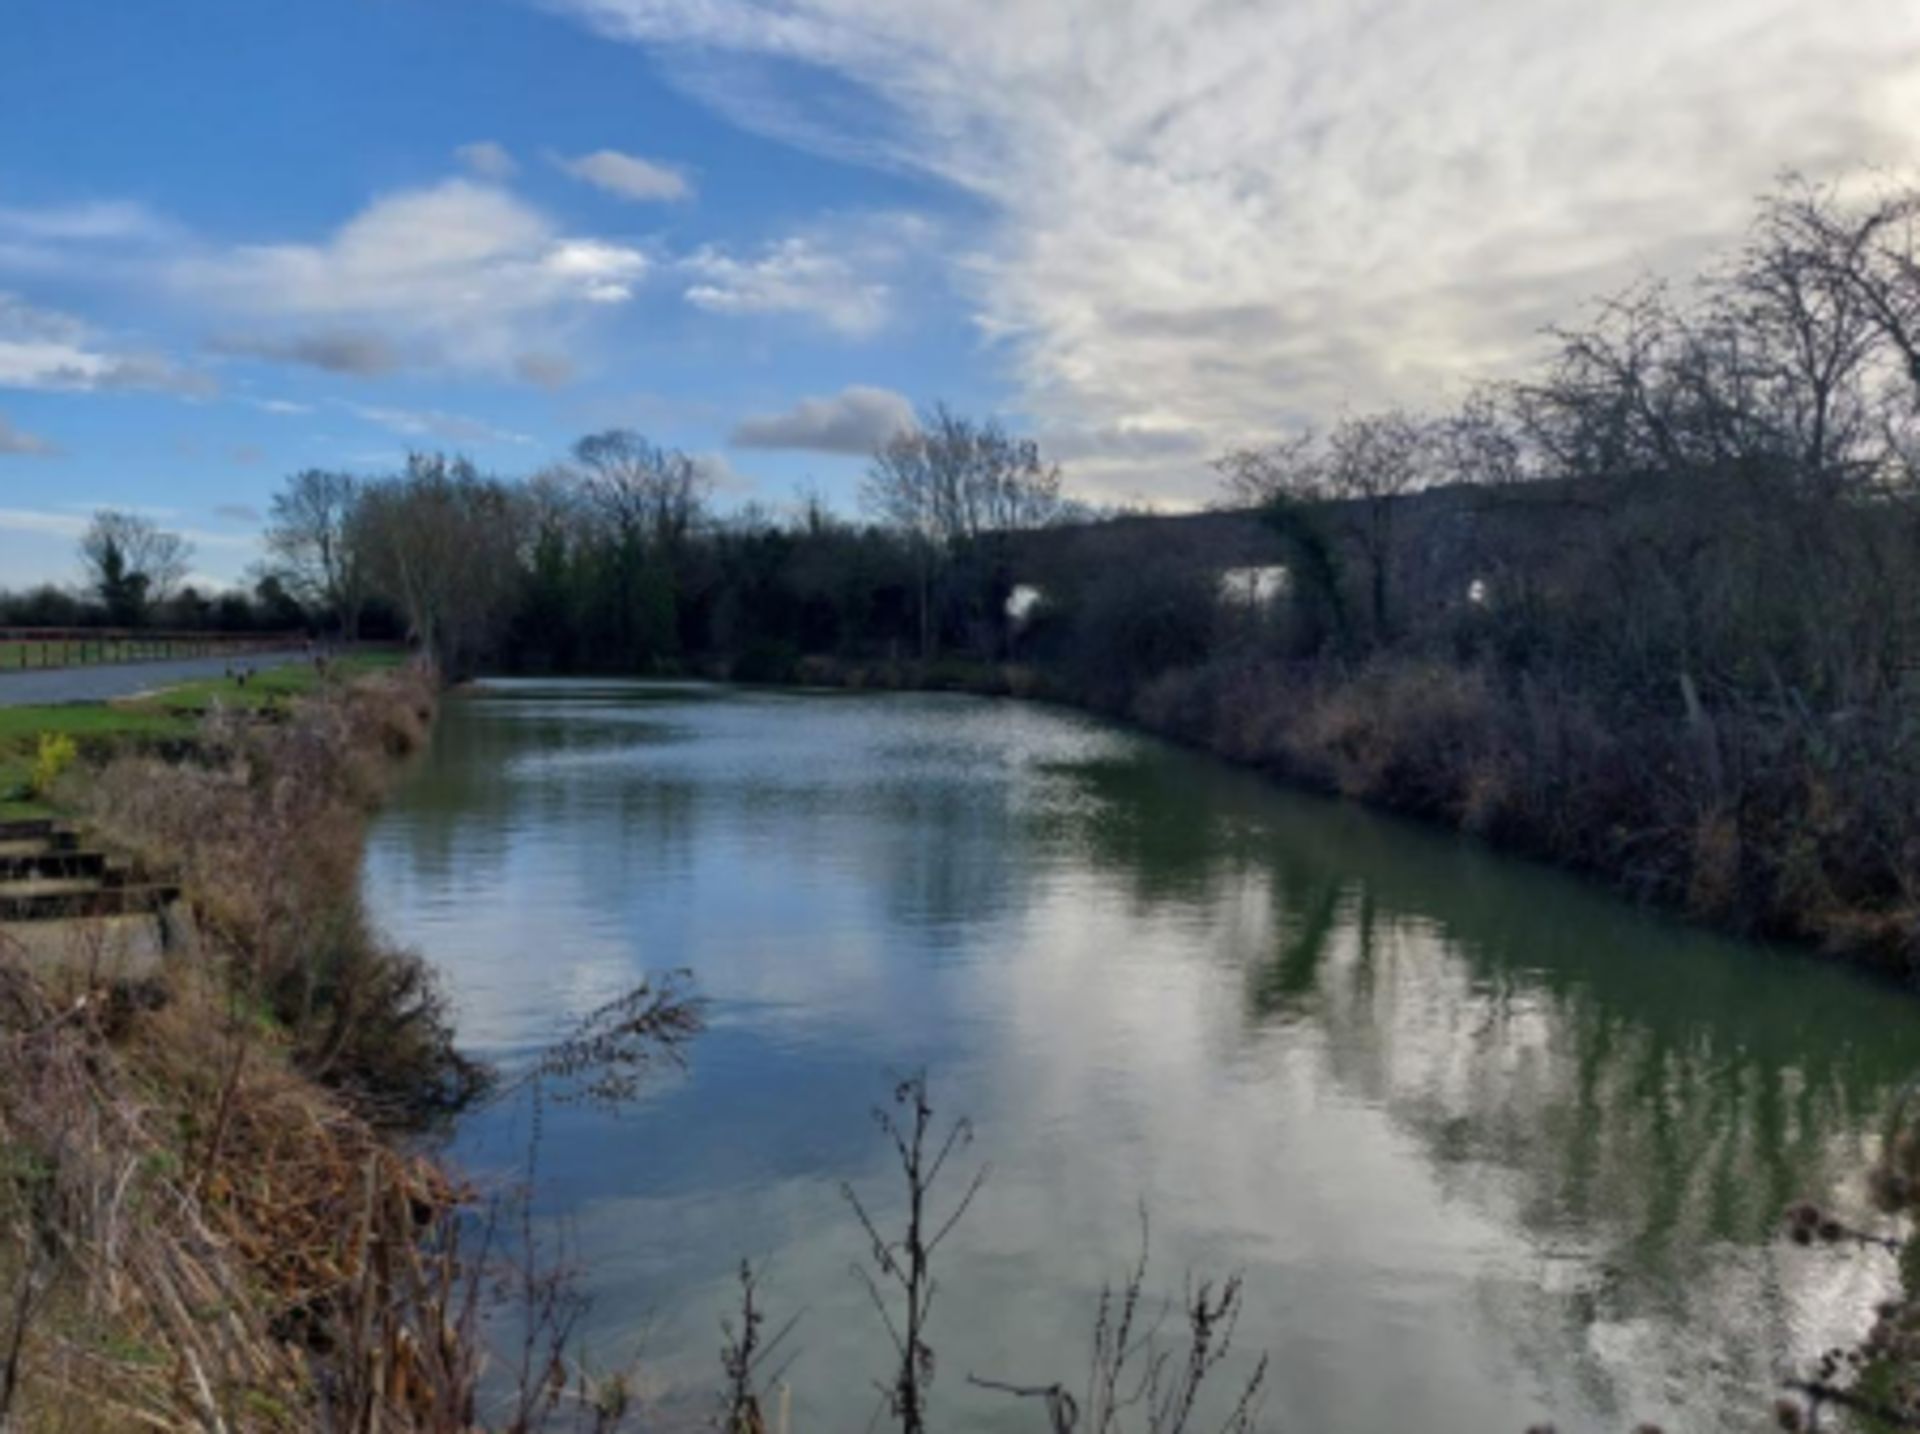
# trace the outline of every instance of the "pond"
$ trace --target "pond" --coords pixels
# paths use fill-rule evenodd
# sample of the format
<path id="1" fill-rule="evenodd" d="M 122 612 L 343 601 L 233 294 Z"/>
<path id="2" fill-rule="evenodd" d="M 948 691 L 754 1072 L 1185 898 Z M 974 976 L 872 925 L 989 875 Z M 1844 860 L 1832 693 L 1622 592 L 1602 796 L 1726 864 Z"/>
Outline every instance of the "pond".
<path id="1" fill-rule="evenodd" d="M 935 1427 L 1039 1430 L 1042 1411 L 968 1386 L 968 1373 L 1027 1384 L 1081 1380 L 1097 1290 L 1133 1261 L 1147 1212 L 1153 1287 L 1177 1294 L 1188 1275 L 1245 1275 L 1238 1349 L 1271 1354 L 1269 1425 L 1311 1431 L 1627 1430 L 1646 1419 L 1689 1430 L 1762 1426 L 1781 1369 L 1850 1331 L 1893 1273 L 1888 1256 L 1795 1249 L 1778 1238 L 1782 1209 L 1856 1183 L 1893 1099 L 1920 1066 L 1920 1005 L 1813 959 L 1710 937 L 1469 841 L 1308 795 L 1094 719 L 1041 706 L 956 696 L 774 693 L 680 683 L 491 682 L 447 703 L 432 746 L 374 826 L 364 886 L 377 921 L 440 966 L 471 1051 L 521 1069 L 572 1022 L 647 975 L 685 967 L 711 1007 L 684 1072 L 662 1071 L 620 1110 L 506 1099 L 468 1117 L 451 1140 L 461 1165 L 510 1179 L 535 1154 L 538 1218 L 567 1239 L 593 1301 L 584 1347 L 603 1368 L 641 1354 L 644 1390 L 666 1411 L 711 1413 L 738 1262 L 754 1261 L 774 1324 L 799 1313 L 786 1375 L 795 1432 L 866 1428 L 889 1357 L 887 1337 L 853 1268 L 867 1248 L 840 1188 L 847 1182 L 882 1220 L 898 1218 L 903 1196 L 871 1114 L 897 1074 L 926 1067 L 938 1112 L 976 1127 L 946 1194 L 984 1163 L 987 1183 L 937 1259 Z"/>

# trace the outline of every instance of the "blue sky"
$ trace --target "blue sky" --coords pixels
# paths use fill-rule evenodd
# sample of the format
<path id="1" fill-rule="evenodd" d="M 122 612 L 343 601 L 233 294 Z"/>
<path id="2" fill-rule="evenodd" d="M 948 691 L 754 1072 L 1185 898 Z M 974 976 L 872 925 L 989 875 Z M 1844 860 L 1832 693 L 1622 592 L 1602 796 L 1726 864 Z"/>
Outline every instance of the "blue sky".
<path id="1" fill-rule="evenodd" d="M 1753 197 L 1786 167 L 1845 182 L 1910 171 L 1920 142 L 1920 9 L 1906 0 L 1691 0 L 1371 0 L 455 0 L 9 0 L 0 14 L 0 585 L 71 577 L 73 532 L 95 505 L 147 508 L 195 538 L 200 572 L 232 579 L 253 559 L 257 517 L 284 473 L 309 465 L 382 472 L 411 447 L 455 448 L 504 473 L 536 470 L 580 433 L 621 424 L 703 456 L 724 502 L 781 501 L 806 481 L 851 507 L 863 449 L 934 397 L 1035 432 L 1087 495 L 1185 504 L 1206 498 L 1210 454 L 1355 405 L 1438 402 L 1529 361 L 1540 325 L 1642 272 L 1684 272 L 1736 233 Z"/>

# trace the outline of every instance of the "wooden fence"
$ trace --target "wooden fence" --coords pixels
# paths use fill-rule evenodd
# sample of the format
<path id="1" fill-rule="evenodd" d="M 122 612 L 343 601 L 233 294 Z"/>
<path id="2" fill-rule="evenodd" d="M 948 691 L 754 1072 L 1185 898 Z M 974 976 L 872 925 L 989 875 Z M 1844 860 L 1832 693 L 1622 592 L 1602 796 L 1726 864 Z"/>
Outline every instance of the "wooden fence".
<path id="1" fill-rule="evenodd" d="M 303 632 L 233 633 L 91 628 L 0 628 L 0 674 L 17 671 L 202 657 L 235 657 L 304 647 L 308 639 Z"/>

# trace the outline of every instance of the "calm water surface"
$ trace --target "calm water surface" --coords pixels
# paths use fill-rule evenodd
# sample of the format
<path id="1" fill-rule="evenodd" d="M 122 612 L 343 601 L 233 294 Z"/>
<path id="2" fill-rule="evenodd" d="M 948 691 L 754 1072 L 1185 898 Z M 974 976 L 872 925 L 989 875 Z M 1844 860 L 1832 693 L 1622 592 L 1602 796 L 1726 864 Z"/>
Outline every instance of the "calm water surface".
<path id="1" fill-rule="evenodd" d="M 1847 1330 L 1888 1272 L 1874 1260 L 1795 1250 L 1773 1238 L 1782 1206 L 1850 1178 L 1899 1084 L 1920 1070 L 1920 1005 L 1815 963 L 1709 939 L 1468 843 L 1305 796 L 1077 715 L 962 697 L 763 694 L 684 685 L 501 682 L 448 705 L 433 749 L 375 828 L 365 882 L 377 918 L 445 970 L 468 1045 L 510 1067 L 644 973 L 688 966 L 714 1005 L 690 1064 L 620 1113 L 549 1108 L 540 1147 L 540 1210 L 570 1230 L 595 1298 L 588 1347 L 606 1365 L 642 1344 L 653 1396 L 703 1411 L 717 1380 L 718 1327 L 741 1256 L 763 1261 L 775 1316 L 803 1309 L 791 1379 L 796 1434 L 866 1428 L 886 1342 L 849 1267 L 863 1252 L 838 1182 L 895 1210 L 885 1152 L 867 1116 L 893 1070 L 928 1065 L 942 1109 L 972 1116 L 990 1183 L 949 1247 L 935 1323 L 937 1405 L 946 1428 L 1035 1429 L 1038 1414 L 966 1388 L 967 1371 L 1034 1383 L 1080 1375 L 1092 1292 L 1130 1258 L 1144 1201 L 1160 1284 L 1176 1288 L 1185 1270 L 1244 1270 L 1250 1294 L 1241 1343 L 1273 1353 L 1273 1424 L 1295 1431 L 1514 1431 L 1549 1416 L 1564 1430 L 1761 1427 L 1781 1361 Z M 525 1159 L 529 1112 L 511 1101 L 468 1119 L 454 1144 L 469 1168 L 506 1171 Z"/>

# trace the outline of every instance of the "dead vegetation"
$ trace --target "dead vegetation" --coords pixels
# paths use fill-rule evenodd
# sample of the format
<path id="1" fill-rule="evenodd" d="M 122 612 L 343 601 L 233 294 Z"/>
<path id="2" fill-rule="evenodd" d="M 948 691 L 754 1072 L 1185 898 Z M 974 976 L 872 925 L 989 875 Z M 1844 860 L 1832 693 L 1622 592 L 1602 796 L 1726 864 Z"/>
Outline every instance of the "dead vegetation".
<path id="1" fill-rule="evenodd" d="M 1563 683 L 1396 653 L 1357 664 L 1307 664 L 1233 655 L 1161 673 L 1132 696 L 1124 710 L 1142 725 L 1301 782 L 1436 821 L 1607 879 L 1631 895 L 1739 932 L 1808 942 L 1835 954 L 1910 975 L 1920 960 L 1920 776 L 1904 712 L 1857 710 L 1819 718 L 1783 695 L 1779 702 L 1690 708 L 1678 683 L 1668 706 L 1650 702 L 1626 715 Z"/>
<path id="2" fill-rule="evenodd" d="M 184 760 L 137 754 L 119 757 L 78 785 L 79 806 L 90 828 L 152 869 L 178 879 L 191 903 L 204 955 L 222 966 L 231 1007 L 218 1025 L 223 1032 L 263 1019 L 284 1033 L 293 1065 L 383 1122 L 413 1125 L 471 1096 L 480 1074 L 458 1056 L 431 969 L 416 955 L 386 947 L 369 929 L 359 900 L 358 869 L 365 822 L 386 787 L 394 761 L 423 743 L 434 700 L 430 675 L 414 669 L 346 685 L 326 700 L 300 703 L 278 720 L 262 722 L 240 713 L 216 712 Z M 238 1061 L 247 1042 L 229 1040 Z"/>
<path id="3" fill-rule="evenodd" d="M 469 1427 L 476 1370 L 470 1267 L 457 1257 L 461 1196 L 429 1160 L 404 1152 L 385 1127 L 428 1118 L 474 1088 L 474 1071 L 457 1057 L 425 967 L 371 939 L 356 898 L 359 829 L 392 757 L 422 741 L 432 702 L 430 679 L 413 672 L 358 684 L 263 723 L 218 714 L 182 761 L 124 755 L 76 788 L 89 824 L 147 866 L 177 876 L 190 896 L 198 938 L 157 973 L 118 979 L 81 934 L 71 960 L 50 962 L 0 950 L 0 1291 L 0 1427 L 30 1429 L 460 1429 Z"/>

